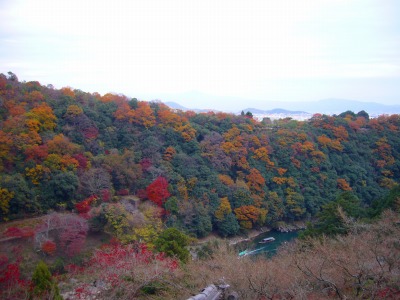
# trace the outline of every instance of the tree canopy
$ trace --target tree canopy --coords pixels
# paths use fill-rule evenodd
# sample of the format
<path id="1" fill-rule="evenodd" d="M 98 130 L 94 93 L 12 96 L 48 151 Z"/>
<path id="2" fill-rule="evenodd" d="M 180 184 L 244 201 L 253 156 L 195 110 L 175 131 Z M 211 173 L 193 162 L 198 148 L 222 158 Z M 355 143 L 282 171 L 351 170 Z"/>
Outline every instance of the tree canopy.
<path id="1" fill-rule="evenodd" d="M 400 177 L 400 115 L 383 115 L 372 119 L 366 111 L 356 112 L 346 111 L 336 116 L 316 114 L 309 120 L 301 121 L 286 119 L 259 122 L 249 112 L 238 115 L 220 112 L 198 113 L 171 109 L 159 101 L 141 101 L 118 94 L 89 93 L 68 87 L 58 89 L 35 82 L 19 82 L 14 74 L 0 74 L 0 219 L 8 220 L 53 210 L 75 210 L 77 204 L 92 196 L 96 198 L 86 209 L 90 219 L 90 209 L 96 209 L 96 218 L 104 223 L 106 213 L 102 214 L 100 207 L 111 205 L 109 211 L 114 211 L 110 201 L 129 195 L 139 198 L 143 202 L 150 201 L 161 209 L 156 217 L 166 224 L 192 235 L 204 236 L 214 230 L 225 236 L 234 235 L 239 231 L 266 225 L 271 226 L 280 221 L 304 220 L 321 213 L 336 203 L 342 192 L 349 192 L 360 200 L 360 206 L 379 208 L 375 202 L 397 185 Z M 118 211 L 133 212 L 128 203 Z"/>

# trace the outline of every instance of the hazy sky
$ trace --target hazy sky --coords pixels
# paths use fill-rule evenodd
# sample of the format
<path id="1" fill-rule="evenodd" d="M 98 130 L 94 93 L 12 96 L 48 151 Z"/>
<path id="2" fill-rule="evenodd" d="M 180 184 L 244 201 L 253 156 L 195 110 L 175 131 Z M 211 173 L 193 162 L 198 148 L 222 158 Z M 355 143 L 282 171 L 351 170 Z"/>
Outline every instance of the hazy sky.
<path id="1" fill-rule="evenodd" d="M 125 1 L 77 0 L 0 0 L 0 73 L 13 72 L 22 80 L 37 80 L 44 84 L 52 84 L 57 88 L 68 86 L 90 92 L 115 92 L 146 100 L 158 99 L 175 100 L 188 107 L 230 108 L 235 109 L 251 106 L 261 108 L 268 101 L 293 101 L 316 100 L 333 97 L 400 105 L 400 0 L 172 0 L 129 0 Z M 216 102 L 205 96 L 203 102 L 192 96 L 194 92 L 227 97 L 228 102 Z M 245 104 L 229 101 L 229 97 L 249 99 Z"/>

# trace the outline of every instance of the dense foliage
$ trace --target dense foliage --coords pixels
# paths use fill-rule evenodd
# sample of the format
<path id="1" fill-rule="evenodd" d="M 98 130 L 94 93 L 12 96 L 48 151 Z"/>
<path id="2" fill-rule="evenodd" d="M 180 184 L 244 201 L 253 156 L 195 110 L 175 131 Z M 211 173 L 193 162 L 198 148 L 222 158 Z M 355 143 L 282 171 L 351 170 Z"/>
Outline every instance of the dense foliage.
<path id="1" fill-rule="evenodd" d="M 318 213 L 323 206 L 336 199 L 344 190 L 361 200 L 361 206 L 368 206 L 396 185 L 400 177 L 400 115 L 392 115 L 370 119 L 366 112 L 345 112 L 337 116 L 315 115 L 308 122 L 285 119 L 272 122 L 267 119 L 262 122 L 255 121 L 250 114 L 237 115 L 222 113 L 201 113 L 174 111 L 158 101 L 148 102 L 129 99 L 123 95 L 88 93 L 66 87 L 58 90 L 50 86 L 43 86 L 38 82 L 19 82 L 15 74 L 0 75 L 0 218 L 5 220 L 43 213 L 49 210 L 75 210 L 95 228 L 115 233 L 127 241 L 138 238 L 150 240 L 162 226 L 149 220 L 156 216 L 170 227 L 175 227 L 197 237 L 206 236 L 214 229 L 224 236 L 237 234 L 239 228 L 249 229 L 282 221 L 305 219 Z M 121 199 L 133 194 L 143 201 L 150 200 L 161 209 L 133 218 L 138 203 Z M 56 251 L 51 246 L 47 251 Z M 134 227 L 138 232 L 131 234 Z"/>
<path id="2" fill-rule="evenodd" d="M 315 115 L 308 122 L 288 119 L 255 121 L 251 114 L 201 113 L 175 111 L 159 102 L 145 102 L 114 94 L 92 94 L 66 87 L 59 90 L 33 82 L 19 82 L 16 74 L 0 75 L 0 221 L 13 221 L 4 224 L 0 241 L 0 299 L 59 299 L 59 288 L 65 298 L 78 299 L 101 295 L 106 298 L 145 298 L 155 294 L 164 299 L 186 298 L 212 282 L 225 278 L 243 299 L 308 298 L 358 298 L 395 299 L 399 294 L 399 227 L 398 215 L 384 210 L 400 211 L 400 133 L 400 115 L 392 115 L 370 119 L 366 112 L 345 112 L 337 116 Z M 224 237 L 236 235 L 241 231 L 264 226 L 280 226 L 283 221 L 308 220 L 313 220 L 304 232 L 304 240 L 284 250 L 271 260 L 238 259 L 235 251 L 218 243 L 207 243 L 188 249 L 193 236 L 203 237 L 214 231 Z M 379 219 L 383 212 L 383 219 L 375 224 L 357 223 L 357 219 Z M 334 235 L 336 239 L 326 239 L 325 235 Z"/>

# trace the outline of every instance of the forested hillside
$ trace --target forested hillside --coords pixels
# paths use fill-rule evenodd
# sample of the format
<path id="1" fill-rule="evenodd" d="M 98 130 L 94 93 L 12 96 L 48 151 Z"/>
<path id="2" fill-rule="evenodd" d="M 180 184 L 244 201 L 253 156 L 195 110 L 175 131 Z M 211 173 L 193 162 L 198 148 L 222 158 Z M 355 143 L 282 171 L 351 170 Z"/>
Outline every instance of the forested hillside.
<path id="1" fill-rule="evenodd" d="M 168 227 L 174 226 L 193 236 L 202 237 L 214 230 L 223 236 L 235 235 L 241 228 L 248 229 L 266 225 L 273 226 L 278 221 L 303 220 L 315 215 L 323 205 L 338 198 L 343 191 L 351 191 L 365 207 L 382 196 L 400 180 L 400 115 L 386 115 L 371 120 L 366 112 L 345 112 L 337 116 L 315 115 L 308 121 L 281 120 L 260 122 L 253 120 L 249 114 L 240 116 L 224 113 L 200 113 L 176 111 L 159 102 L 148 102 L 130 99 L 123 95 L 89 93 L 67 87 L 58 90 L 50 86 L 43 86 L 38 82 L 19 82 L 15 73 L 0 76 L 0 216 L 3 221 L 46 213 L 50 210 L 61 211 L 73 210 L 88 219 L 91 228 L 106 229 L 122 240 L 128 241 L 141 237 L 148 241 L 164 222 Z M 134 217 L 136 202 L 148 202 L 156 205 L 148 205 L 140 220 Z M 139 200 L 125 200 L 130 195 L 136 196 Z"/>

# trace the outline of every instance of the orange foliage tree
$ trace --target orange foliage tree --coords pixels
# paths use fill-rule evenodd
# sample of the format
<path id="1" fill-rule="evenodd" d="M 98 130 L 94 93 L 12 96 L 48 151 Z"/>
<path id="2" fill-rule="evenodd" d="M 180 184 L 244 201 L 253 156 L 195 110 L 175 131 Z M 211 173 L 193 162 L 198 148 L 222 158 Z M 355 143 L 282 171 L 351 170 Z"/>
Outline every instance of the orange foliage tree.
<path id="1" fill-rule="evenodd" d="M 347 179 L 342 178 L 338 178 L 337 180 L 337 184 L 338 188 L 339 188 L 344 191 L 351 191 L 352 189 L 349 184 L 346 180 Z"/>
<path id="2" fill-rule="evenodd" d="M 269 152 L 267 148 L 265 147 L 261 147 L 255 150 L 254 149 L 254 153 L 253 158 L 259 160 L 260 160 L 266 163 L 268 167 L 269 166 L 274 166 L 274 162 L 271 161 L 269 157 Z"/>
<path id="3" fill-rule="evenodd" d="M 159 126 L 163 128 L 167 128 L 168 127 L 173 128 L 174 131 L 179 132 L 185 141 L 190 141 L 194 138 L 196 133 L 195 129 L 191 126 L 186 117 L 180 115 L 171 111 L 168 107 L 164 105 L 160 105 L 160 109 L 157 114 L 159 122 Z"/>
<path id="4" fill-rule="evenodd" d="M 241 206 L 235 209 L 234 212 L 241 226 L 246 229 L 250 229 L 252 228 L 254 223 L 258 220 L 259 216 L 260 213 L 258 208 L 252 205 L 244 205 L 246 206 Z"/>
<path id="5" fill-rule="evenodd" d="M 381 161 L 378 160 L 377 165 L 382 167 L 387 165 L 389 166 L 394 164 L 395 163 L 395 159 L 392 155 L 392 151 L 391 147 L 388 143 L 388 141 L 386 137 L 381 137 L 375 144 L 375 149 L 372 151 L 375 153 L 381 158 Z"/>
<path id="6" fill-rule="evenodd" d="M 246 158 L 248 152 L 246 147 L 244 145 L 244 139 L 241 135 L 240 129 L 235 125 L 233 125 L 232 128 L 227 131 L 223 136 L 225 141 L 221 143 L 221 147 L 225 153 L 231 157 L 234 164 L 240 168 L 246 170 L 251 169 Z"/>
<path id="7" fill-rule="evenodd" d="M 140 101 L 139 103 L 138 101 L 138 106 L 135 110 L 133 114 L 133 122 L 137 124 L 146 128 L 148 128 L 153 127 L 156 123 L 156 119 L 153 111 L 148 103 L 144 101 Z"/>
<path id="8" fill-rule="evenodd" d="M 317 138 L 317 140 L 321 146 L 325 147 L 329 147 L 330 149 L 335 150 L 341 152 L 343 149 L 343 144 L 342 146 L 339 139 L 333 140 L 331 139 L 325 135 L 322 135 Z"/>
<path id="9" fill-rule="evenodd" d="M 348 138 L 348 133 L 345 127 L 343 126 L 333 127 L 333 133 L 336 138 L 340 141 L 346 141 Z"/>
<path id="10" fill-rule="evenodd" d="M 54 136 L 54 138 L 53 139 L 48 141 L 47 144 L 48 152 L 63 155 L 67 155 L 65 154 L 71 155 L 76 154 L 80 152 L 80 146 L 71 142 L 70 141 L 69 139 L 62 134 L 61 134 Z"/>
<path id="11" fill-rule="evenodd" d="M 175 155 L 176 153 L 176 151 L 174 147 L 170 146 L 169 147 L 168 146 L 164 152 L 163 157 L 163 159 L 167 161 L 171 161 Z"/>
<path id="12" fill-rule="evenodd" d="M 64 87 L 59 91 L 61 91 L 63 95 L 73 98 L 75 98 L 75 93 L 72 89 L 71 87 Z"/>
<path id="13" fill-rule="evenodd" d="M 131 108 L 127 102 L 126 101 L 119 104 L 117 109 L 114 114 L 114 117 L 118 120 L 126 120 L 130 123 L 132 123 L 135 117 L 135 113 L 133 109 L 131 109 Z"/>
<path id="14" fill-rule="evenodd" d="M 229 175 L 219 174 L 218 177 L 221 182 L 225 185 L 229 186 L 233 186 L 234 185 L 234 181 L 233 180 Z"/>
<path id="15" fill-rule="evenodd" d="M 247 181 L 247 185 L 249 188 L 251 192 L 258 194 L 262 197 L 263 197 L 265 193 L 263 189 L 265 185 L 265 180 L 262 175 L 257 169 L 253 168 L 249 171 L 251 172 L 246 177 Z"/>
<path id="16" fill-rule="evenodd" d="M 287 171 L 287 169 L 283 168 L 277 168 L 277 171 L 280 176 L 284 175 Z"/>

